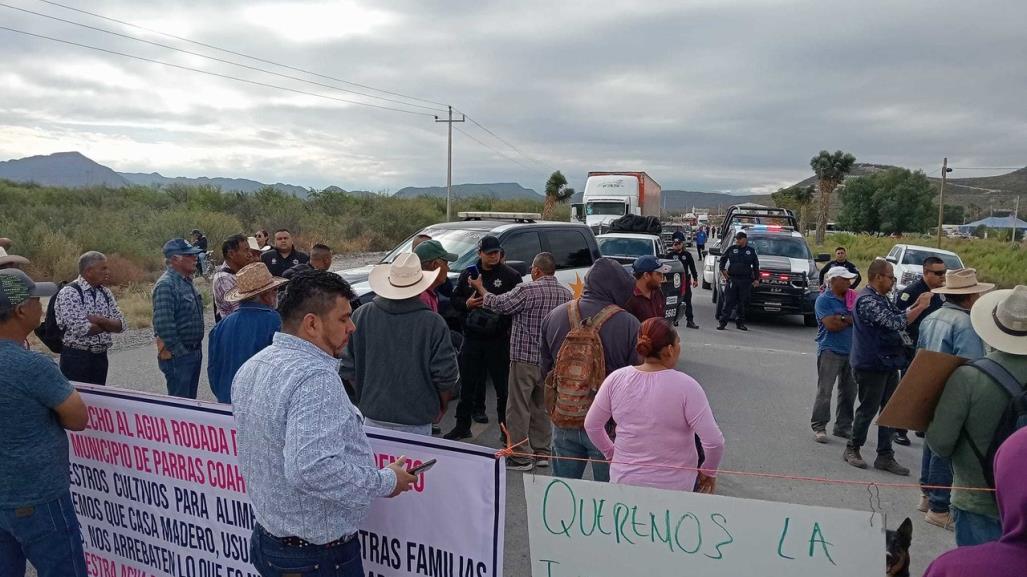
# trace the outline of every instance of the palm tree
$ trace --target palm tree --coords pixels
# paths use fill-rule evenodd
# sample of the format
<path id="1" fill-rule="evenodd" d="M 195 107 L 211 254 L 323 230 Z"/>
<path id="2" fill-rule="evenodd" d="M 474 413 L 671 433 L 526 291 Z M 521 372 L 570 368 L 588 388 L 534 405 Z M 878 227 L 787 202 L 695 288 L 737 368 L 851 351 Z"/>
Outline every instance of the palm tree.
<path id="1" fill-rule="evenodd" d="M 853 155 L 839 150 L 832 154 L 823 149 L 819 154 L 811 159 L 810 164 L 818 179 L 818 187 L 820 191 L 819 210 L 816 233 L 816 243 L 821 244 L 824 240 L 829 211 L 831 194 L 844 179 L 845 175 L 850 172 L 856 160 Z"/>
<path id="2" fill-rule="evenodd" d="M 554 209 L 557 203 L 562 203 L 568 200 L 575 192 L 573 188 L 566 187 L 567 181 L 560 171 L 555 171 L 549 178 L 545 186 L 545 199 L 542 220 L 550 220 Z"/>

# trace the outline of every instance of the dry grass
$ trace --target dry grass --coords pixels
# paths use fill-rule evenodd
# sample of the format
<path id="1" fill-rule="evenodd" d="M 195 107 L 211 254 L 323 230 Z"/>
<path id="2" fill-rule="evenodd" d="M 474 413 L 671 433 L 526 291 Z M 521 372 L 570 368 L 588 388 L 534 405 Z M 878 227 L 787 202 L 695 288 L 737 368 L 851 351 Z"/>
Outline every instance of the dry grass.
<path id="1" fill-rule="evenodd" d="M 115 289 L 118 304 L 127 322 L 127 329 L 143 329 L 152 327 L 152 300 L 151 295 L 152 285 L 137 283 Z"/>

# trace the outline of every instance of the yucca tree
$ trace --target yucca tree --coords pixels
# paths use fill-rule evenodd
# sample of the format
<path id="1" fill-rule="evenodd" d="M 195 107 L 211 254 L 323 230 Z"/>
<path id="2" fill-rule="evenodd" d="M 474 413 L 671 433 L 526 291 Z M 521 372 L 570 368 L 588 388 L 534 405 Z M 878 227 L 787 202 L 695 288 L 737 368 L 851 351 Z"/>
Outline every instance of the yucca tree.
<path id="1" fill-rule="evenodd" d="M 551 220 L 552 213 L 558 203 L 566 202 L 575 193 L 574 188 L 567 188 L 567 180 L 560 171 L 555 171 L 549 178 L 545 186 L 545 197 L 543 213 L 543 220 Z"/>
<path id="2" fill-rule="evenodd" d="M 856 160 L 853 155 L 839 150 L 832 153 L 822 149 L 819 154 L 811 159 L 810 164 L 817 177 L 820 194 L 819 201 L 819 209 L 816 232 L 816 243 L 820 245 L 824 241 L 831 195 L 844 178 L 851 170 Z"/>

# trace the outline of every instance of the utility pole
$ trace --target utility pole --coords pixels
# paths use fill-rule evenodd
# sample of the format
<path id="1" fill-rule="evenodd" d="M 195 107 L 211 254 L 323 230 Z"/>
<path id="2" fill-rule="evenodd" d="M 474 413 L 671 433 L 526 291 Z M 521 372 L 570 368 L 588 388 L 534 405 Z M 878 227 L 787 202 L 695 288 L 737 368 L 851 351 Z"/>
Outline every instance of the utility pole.
<path id="1" fill-rule="evenodd" d="M 452 145 L 453 139 L 452 135 L 453 129 L 453 123 L 457 122 L 461 123 L 466 121 L 466 116 L 462 114 L 462 118 L 458 120 L 453 120 L 453 111 L 452 106 L 448 106 L 448 120 L 441 120 L 435 115 L 435 123 L 447 123 L 448 131 L 448 149 L 447 172 L 447 189 L 446 218 L 447 222 L 452 221 Z"/>
<path id="2" fill-rule="evenodd" d="M 942 175 L 942 180 L 939 191 L 939 208 L 938 219 L 937 242 L 937 247 L 941 248 L 942 235 L 944 212 L 944 190 L 948 172 L 951 172 L 952 169 L 948 168 L 947 163 L 947 157 L 943 158 Z"/>
<path id="3" fill-rule="evenodd" d="M 1012 214 L 1010 219 L 1011 223 L 1011 247 L 1014 248 L 1016 247 L 1016 240 L 1017 226 L 1019 207 L 1020 196 L 1018 194 L 1016 198 L 1015 208 Z"/>

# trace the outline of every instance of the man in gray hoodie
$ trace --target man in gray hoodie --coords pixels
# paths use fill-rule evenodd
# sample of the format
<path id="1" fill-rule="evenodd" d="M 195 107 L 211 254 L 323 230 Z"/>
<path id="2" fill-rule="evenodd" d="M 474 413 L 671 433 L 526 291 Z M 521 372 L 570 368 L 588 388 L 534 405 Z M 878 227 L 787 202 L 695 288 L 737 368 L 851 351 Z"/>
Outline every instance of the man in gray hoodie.
<path id="1" fill-rule="evenodd" d="M 459 373 L 456 351 L 452 343 L 449 329 L 441 316 L 429 309 L 419 296 L 438 276 L 439 271 L 422 271 L 419 258 L 409 253 L 403 253 L 391 264 L 378 265 L 369 278 L 372 290 L 378 295 L 369 303 L 356 308 L 352 317 L 356 327 L 341 359 L 340 375 L 353 384 L 357 405 L 367 425 L 431 436 L 431 424 L 439 422 L 458 385 Z"/>
<path id="2" fill-rule="evenodd" d="M 633 294 L 635 279 L 621 264 L 611 258 L 599 258 L 586 275 L 584 281 L 584 291 L 579 303 L 581 318 L 591 318 L 598 314 L 602 309 L 611 304 L 623 307 Z M 561 458 L 591 459 L 593 480 L 605 482 L 609 481 L 609 464 L 597 462 L 606 459 L 592 443 L 583 429 L 565 429 L 553 426 L 553 439 L 556 457 L 553 464 L 553 473 L 559 477 L 581 479 L 588 462 Z M 610 317 L 599 332 L 604 351 L 605 366 L 607 373 L 638 363 L 636 345 L 640 322 L 632 314 L 622 311 Z M 568 313 L 571 302 L 555 308 L 544 320 L 542 326 L 541 369 L 545 376 L 552 370 L 565 337 L 571 328 Z"/>

